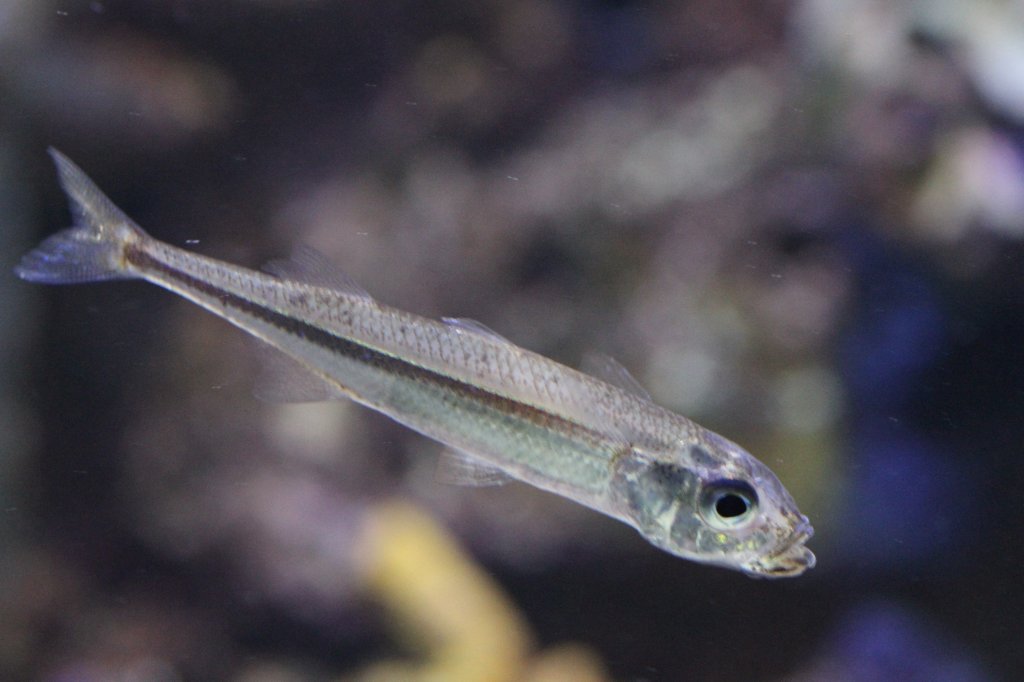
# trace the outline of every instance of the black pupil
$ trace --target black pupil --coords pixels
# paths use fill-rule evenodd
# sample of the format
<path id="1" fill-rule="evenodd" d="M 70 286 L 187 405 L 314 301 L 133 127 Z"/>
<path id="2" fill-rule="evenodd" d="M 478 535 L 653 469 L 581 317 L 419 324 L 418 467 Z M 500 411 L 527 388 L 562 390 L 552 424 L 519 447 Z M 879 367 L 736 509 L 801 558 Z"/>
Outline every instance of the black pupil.
<path id="1" fill-rule="evenodd" d="M 727 493 L 718 498 L 715 504 L 715 510 L 718 515 L 723 518 L 733 518 L 741 516 L 747 512 L 748 508 L 748 503 L 742 496 L 732 493 Z"/>

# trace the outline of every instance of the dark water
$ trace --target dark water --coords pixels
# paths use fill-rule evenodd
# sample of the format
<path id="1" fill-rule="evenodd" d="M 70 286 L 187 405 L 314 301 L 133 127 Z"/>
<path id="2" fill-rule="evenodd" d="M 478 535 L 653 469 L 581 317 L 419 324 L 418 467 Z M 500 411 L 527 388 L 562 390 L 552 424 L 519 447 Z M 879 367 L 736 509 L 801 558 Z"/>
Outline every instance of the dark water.
<path id="1" fill-rule="evenodd" d="M 379 299 L 424 315 L 473 316 L 519 344 L 573 365 L 594 348 L 620 358 L 658 400 L 743 444 L 776 471 L 815 525 L 818 568 L 793 581 L 760 581 L 666 556 L 617 523 L 525 486 L 473 490 L 447 487 L 432 479 L 436 447 L 379 416 L 346 404 L 280 407 L 252 398 L 259 358 L 232 327 L 148 285 L 125 282 L 45 290 L 8 277 L 0 292 L 4 324 L 0 677 L 50 680 L 357 679 L 383 660 L 424 661 L 434 650 L 407 633 L 439 626 L 410 624 L 359 576 L 366 550 L 360 529 L 394 498 L 411 502 L 448 530 L 528 632 L 530 661 L 571 641 L 608 680 L 1010 680 L 1023 668 L 1024 422 L 1024 171 L 1021 80 L 1006 55 L 1022 48 L 1015 33 L 972 28 L 925 2 L 919 15 L 849 3 L 841 13 L 823 3 L 441 2 L 14 2 L 0 14 L 0 211 L 8 272 L 24 249 L 69 221 L 44 149 L 53 144 L 81 165 L 127 213 L 160 239 L 252 267 L 305 242 L 325 252 Z M 453 598 L 471 633 L 489 627 Z M 524 672 L 518 679 L 580 679 L 572 663 L 552 678 Z M 993 25 L 1022 28 L 1008 10 Z"/>

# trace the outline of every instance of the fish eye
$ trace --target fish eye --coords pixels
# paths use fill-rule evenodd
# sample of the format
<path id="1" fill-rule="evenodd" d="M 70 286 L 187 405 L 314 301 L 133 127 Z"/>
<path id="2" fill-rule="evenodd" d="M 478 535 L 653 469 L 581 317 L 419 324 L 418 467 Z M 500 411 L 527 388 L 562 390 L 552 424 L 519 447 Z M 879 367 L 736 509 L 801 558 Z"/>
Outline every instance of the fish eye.
<path id="1" fill-rule="evenodd" d="M 706 486 L 702 494 L 700 508 L 701 514 L 710 525 L 722 529 L 730 529 L 738 527 L 753 517 L 758 505 L 758 499 L 755 491 L 748 483 L 738 480 L 716 481 Z"/>

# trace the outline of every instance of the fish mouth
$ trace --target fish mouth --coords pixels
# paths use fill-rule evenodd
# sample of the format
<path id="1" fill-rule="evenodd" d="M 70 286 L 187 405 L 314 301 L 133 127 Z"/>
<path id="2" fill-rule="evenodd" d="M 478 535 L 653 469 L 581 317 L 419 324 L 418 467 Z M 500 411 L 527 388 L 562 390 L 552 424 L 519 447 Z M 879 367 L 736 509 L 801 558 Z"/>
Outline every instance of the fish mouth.
<path id="1" fill-rule="evenodd" d="M 814 532 L 807 519 L 803 518 L 801 523 L 784 543 L 774 552 L 753 562 L 747 570 L 748 574 L 760 577 L 795 577 L 814 567 L 816 563 L 816 558 L 813 552 L 803 544 L 813 536 Z"/>

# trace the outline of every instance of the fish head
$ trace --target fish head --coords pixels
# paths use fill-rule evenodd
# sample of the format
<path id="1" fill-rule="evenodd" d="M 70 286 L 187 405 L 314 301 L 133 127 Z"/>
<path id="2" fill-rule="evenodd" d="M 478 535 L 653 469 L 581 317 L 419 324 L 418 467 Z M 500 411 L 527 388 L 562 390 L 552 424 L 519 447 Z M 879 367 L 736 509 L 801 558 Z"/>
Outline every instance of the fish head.
<path id="1" fill-rule="evenodd" d="M 783 577 L 799 575 L 815 565 L 815 555 L 803 545 L 814 533 L 807 518 L 801 514 L 791 496 L 771 470 L 737 445 L 702 428 L 696 435 L 680 441 L 676 449 L 666 453 L 651 453 L 635 450 L 616 459 L 612 485 L 620 515 L 654 545 L 686 559 L 732 568 L 756 577 Z"/>

